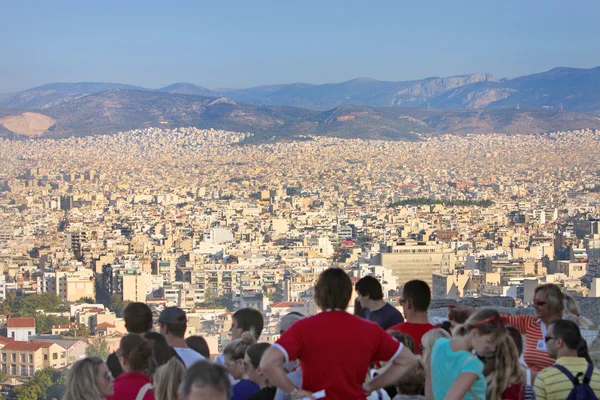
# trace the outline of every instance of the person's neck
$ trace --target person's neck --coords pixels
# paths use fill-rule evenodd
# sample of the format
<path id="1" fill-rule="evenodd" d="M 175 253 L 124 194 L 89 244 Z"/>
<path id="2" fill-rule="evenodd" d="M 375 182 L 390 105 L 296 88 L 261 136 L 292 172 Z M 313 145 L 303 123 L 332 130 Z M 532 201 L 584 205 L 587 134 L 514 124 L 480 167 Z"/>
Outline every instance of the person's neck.
<path id="1" fill-rule="evenodd" d="M 547 327 L 554 321 L 562 318 L 562 316 L 557 314 L 553 314 L 546 317 L 541 318 L 541 319 Z"/>
<path id="2" fill-rule="evenodd" d="M 560 350 L 557 355 L 557 358 L 566 357 L 572 357 L 574 358 L 579 357 L 576 349 L 570 349 L 567 348 Z"/>
<path id="3" fill-rule="evenodd" d="M 451 340 L 450 346 L 453 351 L 459 351 L 461 350 L 471 352 L 473 349 L 471 338 L 470 334 L 467 334 L 467 335 L 460 337 L 455 338 Z"/>
<path id="4" fill-rule="evenodd" d="M 429 322 L 427 312 L 423 312 L 420 311 L 416 312 L 407 312 L 406 317 L 406 321 L 411 323 L 418 324 L 429 324 Z"/>
<path id="5" fill-rule="evenodd" d="M 184 338 L 179 337 L 168 334 L 165 338 L 167 342 L 168 345 L 173 348 L 187 348 L 187 346 Z"/>
<path id="6" fill-rule="evenodd" d="M 368 309 L 372 312 L 376 311 L 382 308 L 387 304 L 384 300 L 380 299 L 381 300 L 371 300 Z"/>

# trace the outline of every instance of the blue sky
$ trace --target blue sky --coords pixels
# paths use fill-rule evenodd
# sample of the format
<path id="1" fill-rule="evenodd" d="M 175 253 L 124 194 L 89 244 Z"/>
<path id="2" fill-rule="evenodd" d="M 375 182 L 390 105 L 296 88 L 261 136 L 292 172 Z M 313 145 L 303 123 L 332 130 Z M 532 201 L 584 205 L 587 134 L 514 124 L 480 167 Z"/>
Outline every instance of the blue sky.
<path id="1" fill-rule="evenodd" d="M 210 88 L 251 86 L 276 83 L 303 82 L 315 83 L 338 82 L 364 76 L 385 80 L 406 80 L 486 71 L 500 77 L 512 77 L 546 70 L 559 66 L 587 68 L 600 65 L 600 36 L 596 21 L 600 13 L 600 1 L 529 0 L 475 1 L 468 0 L 410 1 L 286 1 L 172 1 L 34 1 L 3 1 L 0 18 L 0 93 L 21 90 L 50 82 L 98 81 L 127 83 L 156 88 L 175 82 L 190 82 Z"/>

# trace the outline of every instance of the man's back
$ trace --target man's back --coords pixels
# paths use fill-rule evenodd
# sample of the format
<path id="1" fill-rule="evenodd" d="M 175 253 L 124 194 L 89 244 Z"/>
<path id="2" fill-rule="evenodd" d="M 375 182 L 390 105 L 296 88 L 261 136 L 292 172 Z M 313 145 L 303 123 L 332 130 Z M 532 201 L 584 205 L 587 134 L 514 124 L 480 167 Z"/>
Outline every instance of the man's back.
<path id="1" fill-rule="evenodd" d="M 364 315 L 366 319 L 370 320 L 378 324 L 382 329 L 386 330 L 393 326 L 405 321 L 401 313 L 394 307 L 387 302 L 383 307 L 375 311 L 366 310 Z"/>
<path id="2" fill-rule="evenodd" d="M 541 371 L 537 376 L 534 383 L 534 388 L 537 400 L 563 400 L 567 398 L 574 387 L 573 383 L 569 379 L 565 374 L 555 367 L 548 367 Z M 581 383 L 589 364 L 585 359 L 580 357 L 561 357 L 556 360 L 556 364 L 562 365 L 576 377 L 581 373 L 579 380 Z M 590 386 L 598 398 L 600 398 L 600 370 L 594 368 L 590 382 Z"/>
<path id="3" fill-rule="evenodd" d="M 427 324 L 404 322 L 388 328 L 388 331 L 394 330 L 400 332 L 404 333 L 408 335 L 413 339 L 415 347 L 414 354 L 422 354 L 421 346 L 422 338 L 424 334 L 431 330 L 436 329 L 436 326 L 432 325 L 428 323 Z"/>
<path id="4" fill-rule="evenodd" d="M 303 378 L 302 388 L 314 392 L 325 389 L 328 399 L 365 399 L 362 386 L 370 363 L 376 361 L 388 361 L 398 354 L 401 349 L 400 344 L 375 324 L 342 311 L 330 311 L 296 322 L 279 340 L 276 345 L 281 348 L 290 360 L 298 358 L 301 362 Z"/>

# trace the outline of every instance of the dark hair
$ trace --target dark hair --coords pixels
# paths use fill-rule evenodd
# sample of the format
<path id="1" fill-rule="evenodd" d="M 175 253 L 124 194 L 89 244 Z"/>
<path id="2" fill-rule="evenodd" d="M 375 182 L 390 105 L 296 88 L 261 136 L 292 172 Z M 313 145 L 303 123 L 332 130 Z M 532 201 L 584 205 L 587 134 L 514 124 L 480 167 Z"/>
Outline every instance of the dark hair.
<path id="1" fill-rule="evenodd" d="M 262 356 L 271 345 L 268 343 L 257 343 L 250 346 L 246 351 L 246 353 L 250 359 L 251 363 L 254 368 L 258 368 L 259 367 Z"/>
<path id="2" fill-rule="evenodd" d="M 450 334 L 451 334 L 451 322 L 446 320 L 447 321 L 443 321 L 441 324 L 437 324 L 436 327 L 444 330 Z"/>
<path id="3" fill-rule="evenodd" d="M 406 283 L 403 288 L 403 296 L 404 300 L 410 300 L 412 305 L 416 311 L 420 311 L 423 312 L 427 311 L 431 301 L 431 291 L 429 286 L 426 282 L 419 280 L 413 280 Z"/>
<path id="4" fill-rule="evenodd" d="M 375 277 L 371 276 L 365 276 L 356 283 L 355 288 L 358 293 L 363 296 L 368 296 L 372 300 L 379 300 L 383 299 L 383 293 L 381 284 Z"/>
<path id="5" fill-rule="evenodd" d="M 127 362 L 131 370 L 135 371 L 144 372 L 150 367 L 151 363 L 150 359 L 152 358 L 152 350 L 148 342 L 141 336 L 131 332 L 123 337 L 120 342 L 120 354 Z"/>
<path id="6" fill-rule="evenodd" d="M 340 268 L 332 267 L 323 271 L 319 277 L 314 289 L 315 304 L 323 310 L 330 309 L 338 309 L 345 310 L 351 298 L 353 289 L 351 281 L 345 271 Z"/>
<path id="7" fill-rule="evenodd" d="M 134 302 L 127 305 L 123 312 L 123 317 L 125 322 L 125 326 L 128 332 L 140 334 L 150 331 L 152 329 L 153 321 L 153 317 L 151 309 L 144 303 L 138 302 Z"/>
<path id="8" fill-rule="evenodd" d="M 164 336 L 159 333 L 155 332 L 148 332 L 143 335 L 148 342 L 152 350 L 154 358 L 156 362 L 156 368 L 167 363 L 175 355 L 175 351 L 168 345 Z"/>
<path id="9" fill-rule="evenodd" d="M 507 326 L 508 333 L 509 335 L 513 340 L 515 344 L 518 351 L 519 356 L 522 354 L 523 350 L 523 340 L 522 335 L 517 328 L 516 328 L 512 326 Z"/>
<path id="10" fill-rule="evenodd" d="M 256 340 L 261 335 L 264 325 L 264 320 L 263 316 L 261 312 L 255 309 L 251 308 L 244 308 L 235 312 L 231 317 L 236 320 L 238 327 L 242 329 L 243 332 L 252 332 Z"/>
<path id="11" fill-rule="evenodd" d="M 414 353 L 415 351 L 415 346 L 414 339 L 409 335 L 408 334 L 393 330 L 391 330 L 387 332 L 399 342 L 406 346 L 408 348 Z"/>
<path id="12" fill-rule="evenodd" d="M 587 343 L 583 337 L 577 324 L 568 320 L 561 319 L 553 321 L 550 325 L 553 327 L 553 332 L 555 339 L 561 339 L 569 349 L 576 350 L 578 356 L 586 359 L 588 363 L 593 364 L 590 358 L 588 351 Z"/>
<path id="13" fill-rule="evenodd" d="M 473 308 L 467 307 L 457 306 L 459 307 L 454 307 L 450 309 L 448 315 L 448 319 L 457 323 L 458 324 L 464 324 L 471 315 L 472 315 L 475 310 Z"/>
<path id="14" fill-rule="evenodd" d="M 203 356 L 207 359 L 210 359 L 210 352 L 209 347 L 205 339 L 201 336 L 191 336 L 185 339 L 185 340 L 188 347 L 194 350 Z"/>
<path id="15" fill-rule="evenodd" d="M 195 363 L 186 370 L 183 382 L 180 388 L 180 393 L 186 400 L 194 387 L 200 388 L 208 386 L 222 392 L 226 393 L 227 398 L 231 397 L 231 386 L 227 369 L 223 366 L 206 360 L 202 360 Z"/>

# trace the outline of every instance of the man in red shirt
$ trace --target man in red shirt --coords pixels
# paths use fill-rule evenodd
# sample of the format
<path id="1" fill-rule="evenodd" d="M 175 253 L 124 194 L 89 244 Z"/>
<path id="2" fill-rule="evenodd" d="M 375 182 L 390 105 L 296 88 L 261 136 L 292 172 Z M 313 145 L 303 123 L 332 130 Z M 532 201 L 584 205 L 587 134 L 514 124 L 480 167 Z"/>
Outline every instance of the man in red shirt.
<path id="1" fill-rule="evenodd" d="M 401 323 L 388 329 L 405 333 L 413 338 L 415 345 L 415 354 L 422 354 L 421 343 L 423 335 L 429 331 L 437 328 L 429 323 L 427 311 L 431 301 L 431 290 L 426 282 L 419 280 L 413 280 L 408 282 L 404 285 L 402 297 L 400 301 L 403 307 L 404 315 L 406 322 Z"/>
<path id="2" fill-rule="evenodd" d="M 263 356 L 260 367 L 270 383 L 290 394 L 292 399 L 313 398 L 312 394 L 324 390 L 326 399 L 338 400 L 357 399 L 366 399 L 366 395 L 374 390 L 394 384 L 415 365 L 416 360 L 412 352 L 394 339 L 375 323 L 350 314 L 345 311 L 351 298 L 353 288 L 349 276 L 341 268 L 329 268 L 321 274 L 314 289 L 316 305 L 323 311 L 316 315 L 295 322 Z M 302 388 L 296 387 L 288 378 L 282 364 L 294 359 L 299 359 L 302 370 Z M 379 361 L 391 362 L 391 368 L 368 383 L 364 384 L 370 364 Z"/>

